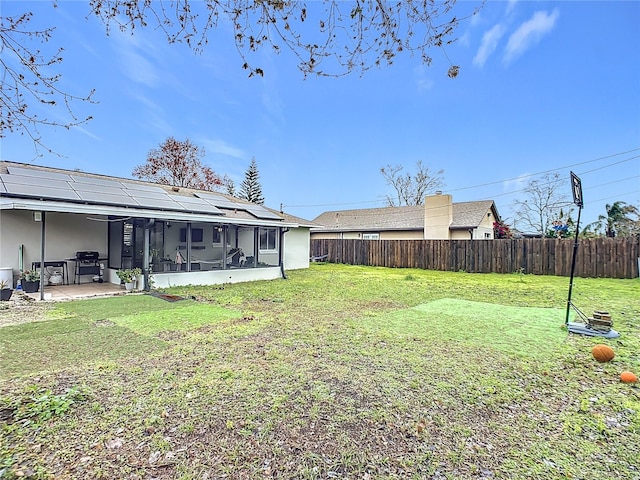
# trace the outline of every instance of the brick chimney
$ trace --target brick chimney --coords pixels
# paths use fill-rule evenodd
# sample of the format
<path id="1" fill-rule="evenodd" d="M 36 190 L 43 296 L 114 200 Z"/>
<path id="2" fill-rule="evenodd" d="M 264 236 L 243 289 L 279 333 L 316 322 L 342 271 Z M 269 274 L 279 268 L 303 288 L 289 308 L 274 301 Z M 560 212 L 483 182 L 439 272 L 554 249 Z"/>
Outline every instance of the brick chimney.
<path id="1" fill-rule="evenodd" d="M 425 197 L 425 211 L 424 234 L 424 239 L 450 239 L 449 227 L 452 223 L 453 217 L 452 196 L 448 194 L 443 194 L 440 190 L 433 195 Z"/>

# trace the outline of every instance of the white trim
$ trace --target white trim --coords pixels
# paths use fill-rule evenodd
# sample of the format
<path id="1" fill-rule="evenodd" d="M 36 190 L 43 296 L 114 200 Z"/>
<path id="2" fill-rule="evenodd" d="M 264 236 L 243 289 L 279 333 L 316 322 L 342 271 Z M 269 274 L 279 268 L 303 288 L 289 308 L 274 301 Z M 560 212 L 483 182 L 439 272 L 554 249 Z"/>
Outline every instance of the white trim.
<path id="1" fill-rule="evenodd" d="M 64 213 L 75 213 L 97 215 L 118 215 L 131 217 L 154 218 L 159 220 L 200 222 L 272 227 L 297 227 L 297 224 L 280 221 L 275 221 L 255 219 L 234 219 L 218 215 L 212 215 L 148 209 L 132 207 L 123 207 L 88 204 L 76 204 L 46 200 L 26 199 L 17 199 L 2 197 L 0 201 L 0 210 L 12 210 L 48 211 Z"/>
<path id="2" fill-rule="evenodd" d="M 278 251 L 279 237 L 277 228 L 268 226 L 260 226 L 258 233 L 258 241 L 259 253 L 274 253 Z M 261 230 L 275 230 L 274 237 L 274 249 L 266 248 L 262 248 L 261 241 Z M 267 234 L 267 245 L 268 243 L 268 232 Z"/>

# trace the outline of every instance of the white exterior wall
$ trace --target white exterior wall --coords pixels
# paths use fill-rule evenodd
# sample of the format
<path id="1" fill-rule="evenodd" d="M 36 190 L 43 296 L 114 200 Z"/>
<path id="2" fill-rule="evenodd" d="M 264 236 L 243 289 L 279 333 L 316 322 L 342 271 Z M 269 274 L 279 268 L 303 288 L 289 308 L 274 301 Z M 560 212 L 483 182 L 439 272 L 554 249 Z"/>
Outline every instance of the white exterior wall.
<path id="1" fill-rule="evenodd" d="M 458 230 L 451 230 L 450 233 L 450 239 L 453 240 L 469 240 L 472 238 L 471 235 L 468 230 L 462 229 Z M 475 231 L 474 229 L 473 237 L 475 240 L 476 236 L 476 235 Z"/>
<path id="2" fill-rule="evenodd" d="M 102 258 L 107 256 L 107 222 L 87 220 L 87 214 L 74 214 L 47 212 L 45 219 L 45 261 L 53 261 L 74 258 L 77 251 L 98 251 Z M 18 276 L 20 267 L 18 249 L 20 245 L 24 245 L 24 263 L 23 268 L 30 269 L 32 262 L 40 260 L 41 222 L 33 221 L 33 212 L 22 210 L 1 210 L 0 215 L 0 267 L 12 267 L 14 277 Z M 69 274 L 69 280 L 73 281 L 74 264 L 71 260 L 68 264 Z M 91 218 L 100 218 L 98 215 Z"/>
<path id="3" fill-rule="evenodd" d="M 481 239 L 483 240 L 488 239 L 494 239 L 494 232 L 492 227 L 490 228 L 484 227 L 480 227 L 474 230 L 474 239 Z M 489 237 L 485 237 L 485 234 L 489 234 Z"/>
<path id="4" fill-rule="evenodd" d="M 284 234 L 284 266 L 285 270 L 291 270 L 305 268 L 309 268 L 310 246 L 310 232 L 309 228 L 294 228 Z"/>
<path id="5" fill-rule="evenodd" d="M 233 269 L 209 271 L 185 272 L 153 273 L 154 288 L 166 288 L 174 286 L 199 285 L 216 285 L 228 283 L 237 283 L 261 280 L 270 280 L 281 278 L 281 271 L 280 267 L 258 267 L 260 268 Z M 111 282 L 119 284 L 120 282 L 115 274 L 115 270 L 109 270 L 108 276 Z M 142 279 L 138 278 L 138 285 L 142 285 Z"/>

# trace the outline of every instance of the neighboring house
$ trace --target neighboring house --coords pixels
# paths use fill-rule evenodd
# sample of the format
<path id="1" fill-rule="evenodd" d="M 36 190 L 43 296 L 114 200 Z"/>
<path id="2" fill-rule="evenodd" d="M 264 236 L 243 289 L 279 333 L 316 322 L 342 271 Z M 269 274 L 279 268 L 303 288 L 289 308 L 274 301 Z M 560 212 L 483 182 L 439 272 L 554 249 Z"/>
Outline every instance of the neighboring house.
<path id="1" fill-rule="evenodd" d="M 420 206 L 389 207 L 325 212 L 312 221 L 323 226 L 311 229 L 311 239 L 335 239 L 404 240 L 427 239 L 494 239 L 493 222 L 501 220 L 493 200 L 452 203 L 452 195 L 436 194 L 425 198 L 425 204 Z"/>
<path id="2" fill-rule="evenodd" d="M 311 223 L 243 200 L 219 193 L 169 186 L 134 180 L 4 161 L 0 161 L 0 269 L 10 270 L 15 279 L 21 269 L 31 269 L 35 262 L 64 264 L 69 282 L 107 281 L 120 284 L 116 271 L 120 269 L 148 266 L 144 280 L 152 273 L 154 286 L 161 287 L 192 284 L 212 284 L 281 278 L 285 269 L 307 268 L 309 264 L 309 232 Z M 91 252 L 81 255 L 85 261 L 78 261 L 78 252 Z"/>

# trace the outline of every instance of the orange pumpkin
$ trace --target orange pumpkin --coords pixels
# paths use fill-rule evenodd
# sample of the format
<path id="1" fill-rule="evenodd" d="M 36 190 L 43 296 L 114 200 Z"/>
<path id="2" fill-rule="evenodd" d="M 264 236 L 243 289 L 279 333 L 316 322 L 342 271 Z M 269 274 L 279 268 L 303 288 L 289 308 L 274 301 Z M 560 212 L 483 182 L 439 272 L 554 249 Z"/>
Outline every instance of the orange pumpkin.
<path id="1" fill-rule="evenodd" d="M 637 383 L 638 381 L 638 377 L 633 372 L 627 371 L 625 371 L 620 374 L 620 378 L 621 382 L 626 383 Z"/>
<path id="2" fill-rule="evenodd" d="M 601 344 L 596 344 L 592 349 L 592 354 L 595 359 L 599 362 L 607 362 L 613 359 L 615 355 L 615 353 L 612 348 L 607 345 Z"/>

